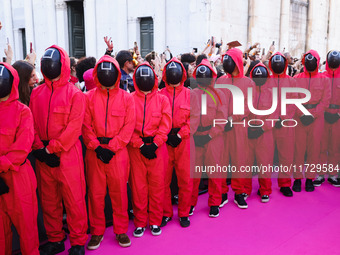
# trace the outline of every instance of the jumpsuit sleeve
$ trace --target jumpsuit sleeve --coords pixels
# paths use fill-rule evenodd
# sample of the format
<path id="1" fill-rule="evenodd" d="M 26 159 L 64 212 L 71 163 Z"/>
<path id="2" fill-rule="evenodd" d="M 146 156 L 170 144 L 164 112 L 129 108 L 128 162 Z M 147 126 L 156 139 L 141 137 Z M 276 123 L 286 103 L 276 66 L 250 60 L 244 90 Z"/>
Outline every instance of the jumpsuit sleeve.
<path id="1" fill-rule="evenodd" d="M 37 126 L 33 117 L 34 128 L 33 133 L 34 131 L 34 139 L 32 147 L 33 150 L 35 150 L 43 148 L 44 146 L 40 138 L 36 129 Z M 32 104 L 33 104 L 33 100 L 30 100 L 29 104 L 29 108 L 32 109 L 33 109 Z M 34 96 L 35 90 L 33 90 L 31 97 L 32 98 Z"/>
<path id="2" fill-rule="evenodd" d="M 90 104 L 93 93 L 92 94 L 88 94 L 85 96 L 86 108 L 85 112 L 84 121 L 82 128 L 82 133 L 84 141 L 86 148 L 91 150 L 95 150 L 100 144 L 95 133 L 94 129 L 92 125 L 93 120 L 90 108 Z"/>
<path id="3" fill-rule="evenodd" d="M 178 133 L 181 137 L 182 139 L 187 138 L 190 136 L 190 114 L 189 116 L 183 124 Z M 188 104 L 189 102 L 189 107 L 190 109 L 191 97 L 191 93 L 190 95 L 189 100 Z"/>
<path id="4" fill-rule="evenodd" d="M 172 125 L 171 110 L 169 99 L 165 96 L 161 95 L 161 111 L 162 117 L 158 130 L 154 139 L 154 143 L 159 147 L 165 142 L 166 142 L 168 138 L 167 136 L 170 131 Z"/>
<path id="5" fill-rule="evenodd" d="M 221 102 L 217 101 L 218 102 L 217 106 L 216 119 L 221 119 L 226 120 L 228 115 L 228 109 L 225 94 L 219 90 L 217 88 L 216 92 L 217 91 L 221 100 Z M 209 133 L 212 139 L 213 138 L 223 133 L 225 125 L 215 125 L 215 127 L 212 127 Z"/>
<path id="6" fill-rule="evenodd" d="M 320 102 L 317 106 L 315 110 L 315 115 L 314 117 L 316 118 L 323 115 L 324 112 L 330 103 L 331 95 L 331 84 L 329 78 L 323 76 L 321 84 L 323 84 L 324 88 L 323 90 L 323 94 Z"/>
<path id="7" fill-rule="evenodd" d="M 293 119 L 293 118 L 295 115 L 296 109 L 297 109 L 295 105 L 293 104 L 288 104 L 286 107 L 286 115 L 281 115 L 281 114 L 279 111 L 278 114 L 280 116 L 281 120 L 288 119 Z M 290 83 L 291 87 L 295 88 L 297 87 L 297 83 L 295 79 L 296 78 L 290 78 Z M 293 98 L 297 99 L 298 97 L 298 93 L 288 93 L 287 96 L 287 98 Z M 280 98 L 279 100 L 281 100 Z M 278 106 L 277 108 L 279 108 Z"/>
<path id="8" fill-rule="evenodd" d="M 8 152 L 4 155 L 0 157 L 0 172 L 6 172 L 9 170 L 15 171 L 19 171 L 20 166 L 24 163 L 31 149 L 34 137 L 33 118 L 31 112 L 28 108 L 24 108 L 21 112 L 19 125 L 16 129 L 15 140 L 13 144 L 9 147 Z"/>
<path id="9" fill-rule="evenodd" d="M 83 123 L 85 111 L 85 101 L 83 93 L 80 91 L 75 93 L 72 100 L 72 104 L 71 111 L 69 116 L 68 123 L 64 130 L 59 137 L 50 141 L 47 148 L 50 153 L 57 153 L 63 151 L 68 151 L 76 142 L 81 134 L 81 131 Z"/>

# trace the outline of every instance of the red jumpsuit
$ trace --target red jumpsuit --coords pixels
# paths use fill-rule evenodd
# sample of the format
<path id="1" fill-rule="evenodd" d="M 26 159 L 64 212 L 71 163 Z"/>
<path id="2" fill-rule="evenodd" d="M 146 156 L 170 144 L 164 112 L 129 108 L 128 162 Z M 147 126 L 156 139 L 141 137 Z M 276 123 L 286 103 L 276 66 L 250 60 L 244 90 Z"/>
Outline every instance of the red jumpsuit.
<path id="1" fill-rule="evenodd" d="M 165 196 L 164 201 L 163 216 L 169 217 L 173 217 L 173 212 L 170 186 L 172 178 L 173 168 L 175 168 L 179 190 L 179 196 L 178 211 L 179 217 L 188 217 L 191 204 L 190 196 L 192 192 L 192 181 L 190 177 L 190 89 L 184 87 L 184 82 L 187 76 L 184 67 L 181 62 L 174 58 L 173 57 L 163 69 L 163 80 L 165 83 L 165 87 L 160 92 L 160 94 L 165 95 L 169 100 L 172 111 L 172 128 L 179 128 L 178 134 L 180 135 L 182 140 L 180 144 L 175 148 L 169 145 L 167 145 L 169 156 L 169 163 L 166 170 L 165 183 Z M 182 67 L 183 73 L 182 80 L 179 86 L 175 87 L 175 88 L 169 85 L 166 80 L 166 67 L 171 62 L 178 62 Z"/>
<path id="2" fill-rule="evenodd" d="M 278 175 L 278 183 L 279 187 L 291 187 L 291 183 L 292 167 L 294 160 L 295 131 L 296 127 L 285 127 L 277 128 L 273 127 L 274 142 L 274 146 L 276 146 L 278 153 L 278 158 L 280 166 L 286 167 L 291 170 L 287 172 L 280 171 Z M 271 61 L 274 56 L 279 55 L 286 59 L 283 53 L 277 52 L 270 58 L 269 63 L 269 67 L 272 72 L 271 80 L 272 86 L 278 88 L 278 102 L 277 107 L 278 117 L 282 120 L 291 119 L 295 119 L 294 116 L 296 109 L 294 105 L 287 105 L 286 115 L 281 115 L 281 89 L 284 87 L 296 87 L 296 83 L 295 79 L 285 73 L 288 67 L 288 61 L 286 60 L 285 68 L 283 74 L 278 75 L 273 72 L 271 65 Z M 291 93 L 286 96 L 297 97 L 297 94 L 291 94 Z M 291 125 L 294 123 L 285 123 Z"/>
<path id="3" fill-rule="evenodd" d="M 92 235 L 103 235 L 106 227 L 104 211 L 105 205 L 105 198 L 108 185 L 113 211 L 113 225 L 115 234 L 122 234 L 127 232 L 128 228 L 128 209 L 127 186 L 129 171 L 129 161 L 128 152 L 126 147 L 130 140 L 135 126 L 135 111 L 133 98 L 130 94 L 119 88 L 119 83 L 121 75 L 119 65 L 116 60 L 109 56 L 105 55 L 98 61 L 93 73 L 94 80 L 97 87 L 86 94 L 86 110 L 83 128 L 83 134 L 84 142 L 87 148 L 85 160 L 86 164 L 86 177 L 88 190 L 89 217 Z M 103 62 L 110 62 L 114 64 L 119 72 L 115 87 L 111 89 L 102 88 L 97 77 L 97 66 Z M 95 150 L 99 146 L 109 149 L 115 153 L 108 165 L 98 159 Z M 107 138 L 108 141 L 103 141 L 103 137 Z"/>
<path id="4" fill-rule="evenodd" d="M 321 145 L 320 164 L 332 164 L 334 169 L 337 165 L 339 169 L 340 159 L 340 120 L 339 120 L 333 124 L 331 124 L 326 121 L 325 122 L 324 130 Z M 326 112 L 332 113 L 332 114 L 336 113 L 340 114 L 340 68 L 338 68 L 334 71 L 331 70 L 328 65 L 328 62 L 326 62 L 326 68 L 327 72 L 323 74 L 330 78 L 331 84 L 331 95 L 330 104 L 326 108 Z M 338 171 L 333 171 L 329 167 L 328 175 L 337 175 Z"/>
<path id="5" fill-rule="evenodd" d="M 130 159 L 131 169 L 129 181 L 132 192 L 132 200 L 134 215 L 134 223 L 136 227 L 146 227 L 149 218 L 149 225 L 155 225 L 160 226 L 163 214 L 164 192 L 164 186 L 165 174 L 168 163 L 168 154 L 166 144 L 168 134 L 171 128 L 171 110 L 169 101 L 167 97 L 158 93 L 158 79 L 154 72 L 155 79 L 155 83 L 153 88 L 150 93 L 146 95 L 140 91 L 136 83 L 134 73 L 134 86 L 136 90 L 132 94 L 135 103 L 136 123 L 128 149 Z M 153 141 L 158 147 L 156 151 L 157 158 L 151 160 L 144 157 L 140 152 L 140 148 L 144 143 L 142 137 L 147 145 Z M 150 65 L 145 62 L 141 65 Z"/>
<path id="6" fill-rule="evenodd" d="M 304 126 L 299 119 L 304 114 L 298 109 L 295 114 L 295 118 L 298 122 L 296 129 L 295 152 L 294 160 L 297 167 L 297 171 L 294 171 L 294 178 L 299 179 L 303 178 L 303 174 L 300 168 L 305 164 L 305 154 L 307 151 L 307 157 L 306 164 L 318 164 L 320 155 L 322 137 L 324 126 L 324 111 L 329 106 L 331 94 L 331 87 L 329 79 L 323 74 L 319 73 L 317 68 L 313 73 L 309 73 L 306 69 L 301 73 L 296 76 L 297 87 L 308 89 L 311 93 L 311 98 L 306 105 L 312 108 L 308 110 L 313 116 L 315 118 L 313 123 L 308 126 Z M 307 179 L 314 179 L 316 174 L 316 168 L 309 167 L 304 174 Z M 310 53 L 317 59 L 318 66 L 319 66 L 320 58 L 317 52 L 311 49 L 306 55 Z M 304 57 L 303 59 L 303 65 L 304 63 Z"/>
<path id="7" fill-rule="evenodd" d="M 21 252 L 24 255 L 38 255 L 39 241 L 37 223 L 38 206 L 37 202 L 36 191 L 37 184 L 35 175 L 30 163 L 26 158 L 31 149 L 34 137 L 33 117 L 28 107 L 18 101 L 19 95 L 18 91 L 19 77 L 17 71 L 9 65 L 5 63 L 0 63 L 6 67 L 13 76 L 13 83 L 11 92 L 9 97 L 6 101 L 0 102 L 0 115 L 2 116 L 0 124 L 0 176 L 9 188 L 9 192 L 0 196 L 0 255 L 8 255 L 12 254 L 12 236 L 11 225 L 14 225 L 19 235 Z"/>
<path id="8" fill-rule="evenodd" d="M 242 167 L 247 165 L 248 159 L 247 150 L 249 146 L 248 142 L 247 127 L 247 123 L 244 124 L 234 124 L 231 130 L 223 133 L 225 147 L 223 157 L 223 165 L 228 166 L 231 159 L 231 165 L 236 166 L 236 172 L 232 172 L 231 186 L 236 195 L 237 195 L 247 192 L 245 187 L 247 174 L 240 171 Z M 239 71 L 238 75 L 233 77 L 229 74 L 221 77 L 217 80 L 217 84 L 228 84 L 233 85 L 242 90 L 244 97 L 244 115 L 237 115 L 233 114 L 233 97 L 228 89 L 221 89 L 226 96 L 227 100 L 229 117 L 231 117 L 234 123 L 242 123 L 250 113 L 247 104 L 248 87 L 252 87 L 254 92 L 255 85 L 253 81 L 244 75 L 242 51 L 236 48 L 233 48 L 225 53 L 233 59 Z M 222 190 L 223 194 L 228 193 L 229 189 L 225 180 L 222 183 Z"/>
<path id="9" fill-rule="evenodd" d="M 213 72 L 213 80 L 210 86 L 201 89 L 200 87 L 193 90 L 197 97 L 199 104 L 199 111 L 201 114 L 202 98 L 202 94 L 206 94 L 207 102 L 207 115 L 200 115 L 199 126 L 195 134 L 200 136 L 209 134 L 212 139 L 203 147 L 195 147 L 195 172 L 192 174 L 193 178 L 193 187 L 191 201 L 191 206 L 196 206 L 198 198 L 198 193 L 202 172 L 202 171 L 196 171 L 196 167 L 213 166 L 217 165 L 222 166 L 222 154 L 224 146 L 222 133 L 224 129 L 224 125 L 216 125 L 213 128 L 213 119 L 227 119 L 227 109 L 225 96 L 221 91 L 213 88 L 217 75 L 210 65 L 209 61 L 204 59 L 196 68 L 194 71 L 194 78 L 196 78 L 196 71 L 199 66 L 204 65 L 208 67 Z M 207 173 L 209 178 L 208 189 L 209 197 L 208 202 L 208 206 L 219 206 L 222 198 L 222 179 L 227 173 Z M 208 94 L 210 93 L 216 101 L 216 105 L 212 97 Z M 204 90 L 210 92 L 206 93 Z M 193 109 L 194 112 L 197 109 Z"/>
<path id="10" fill-rule="evenodd" d="M 257 166 L 259 167 L 264 166 L 268 167 L 273 165 L 274 152 L 273 123 L 270 121 L 266 121 L 266 119 L 277 119 L 277 110 L 275 112 L 269 115 L 257 115 L 250 113 L 247 120 L 262 120 L 264 124 L 261 128 L 265 131 L 259 138 L 253 139 L 249 139 L 248 142 L 249 146 L 248 151 L 248 166 L 254 165 L 254 161 L 256 157 Z M 254 97 L 253 105 L 255 109 L 260 110 L 267 110 L 271 108 L 272 104 L 273 93 L 272 88 L 272 84 L 269 78 L 266 83 L 262 86 L 255 86 Z M 259 169 L 258 179 L 260 186 L 259 190 L 262 197 L 264 194 L 269 196 L 272 192 L 271 170 L 265 171 L 265 169 Z M 248 174 L 246 189 L 246 194 L 251 194 L 252 188 L 252 173 L 246 173 Z M 262 122 L 258 121 L 252 121 L 250 125 L 262 125 Z M 261 62 L 254 67 L 255 68 L 258 66 L 262 66 L 267 69 Z M 253 70 L 250 73 L 250 78 L 252 78 Z M 269 70 L 267 70 L 267 71 L 269 75 Z"/>
<path id="11" fill-rule="evenodd" d="M 38 184 L 38 188 L 43 214 L 44 223 L 46 230 L 47 237 L 50 242 L 57 242 L 63 240 L 65 234 L 62 229 L 63 209 L 62 202 L 64 203 L 67 215 L 67 221 L 70 232 L 70 241 L 72 246 L 85 244 L 87 239 L 87 215 L 85 199 L 85 188 L 84 167 L 81 144 L 79 139 L 83 122 L 85 110 L 85 98 L 81 91 L 68 81 L 70 76 L 70 61 L 68 55 L 65 50 L 55 45 L 50 46 L 59 50 L 61 57 L 61 75 L 59 79 L 53 82 L 45 76 L 45 83 L 34 89 L 31 96 L 30 105 L 34 118 L 35 136 L 33 147 L 34 150 L 44 147 L 43 141 L 48 144 L 47 148 L 50 153 L 54 153 L 60 157 L 60 167 L 52 168 L 37 160 L 36 163 L 36 171 Z"/>

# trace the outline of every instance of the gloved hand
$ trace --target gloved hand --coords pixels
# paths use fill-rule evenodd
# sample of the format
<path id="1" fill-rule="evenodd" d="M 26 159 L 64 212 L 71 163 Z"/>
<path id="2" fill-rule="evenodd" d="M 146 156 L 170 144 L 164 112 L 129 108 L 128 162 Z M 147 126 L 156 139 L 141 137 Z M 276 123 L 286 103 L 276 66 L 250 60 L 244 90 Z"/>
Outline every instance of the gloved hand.
<path id="1" fill-rule="evenodd" d="M 45 162 L 48 156 L 48 154 L 45 149 L 46 148 L 41 148 L 43 149 L 34 150 L 33 152 L 33 156 L 34 154 L 35 158 L 42 162 Z"/>
<path id="2" fill-rule="evenodd" d="M 304 126 L 307 126 L 313 123 L 314 121 L 314 117 L 311 115 L 302 115 L 300 118 L 300 120 Z"/>
<path id="3" fill-rule="evenodd" d="M 112 158 L 115 154 L 114 152 L 108 149 L 104 148 L 100 146 L 99 146 L 95 149 L 96 155 L 97 153 L 97 158 L 100 159 L 103 163 L 108 164 Z"/>
<path id="4" fill-rule="evenodd" d="M 264 132 L 263 128 L 261 127 L 248 127 L 248 138 L 251 139 L 256 139 L 260 137 Z"/>
<path id="5" fill-rule="evenodd" d="M 0 195 L 1 195 L 5 194 L 9 192 L 9 188 L 3 179 L 0 177 Z"/>
<path id="6" fill-rule="evenodd" d="M 53 168 L 55 167 L 59 167 L 60 165 L 60 159 L 57 155 L 53 154 L 47 154 L 47 158 L 46 158 L 45 162 L 48 166 Z"/>
<path id="7" fill-rule="evenodd" d="M 212 139 L 210 135 L 204 135 L 200 136 L 194 136 L 194 141 L 196 146 L 199 147 L 203 147 Z"/>
<path id="8" fill-rule="evenodd" d="M 337 113 L 331 114 L 333 113 L 325 112 L 324 114 L 324 118 L 329 124 L 333 124 L 337 122 L 340 118 L 339 114 Z"/>
<path id="9" fill-rule="evenodd" d="M 228 131 L 232 130 L 233 126 L 232 128 L 231 123 L 229 120 L 228 123 L 225 125 L 224 130 L 225 132 L 229 132 Z"/>
<path id="10" fill-rule="evenodd" d="M 158 148 L 156 144 L 154 143 L 153 143 L 149 145 L 144 144 L 140 147 L 140 151 L 143 156 L 149 159 L 153 159 L 157 158 L 157 156 L 155 152 Z"/>
<path id="11" fill-rule="evenodd" d="M 175 148 L 176 147 L 181 143 L 182 139 L 176 134 L 168 134 L 168 139 L 166 143 L 171 146 Z"/>
<path id="12" fill-rule="evenodd" d="M 282 128 L 281 119 L 278 119 L 280 120 L 275 123 L 275 128 L 279 129 Z"/>
<path id="13" fill-rule="evenodd" d="M 33 151 L 33 155 L 40 161 L 45 163 L 50 167 L 56 167 L 60 166 L 60 158 L 54 154 L 48 154 L 46 150 L 46 147 L 44 147 L 44 148 Z"/>

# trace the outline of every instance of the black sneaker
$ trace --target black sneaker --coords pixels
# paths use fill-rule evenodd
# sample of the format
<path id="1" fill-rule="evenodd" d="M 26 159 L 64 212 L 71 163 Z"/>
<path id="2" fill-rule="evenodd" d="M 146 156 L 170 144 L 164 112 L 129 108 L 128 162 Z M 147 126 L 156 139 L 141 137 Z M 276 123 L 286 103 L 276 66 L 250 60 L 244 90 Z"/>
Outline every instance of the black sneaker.
<path id="1" fill-rule="evenodd" d="M 236 195 L 235 193 L 235 198 L 234 202 L 238 205 L 239 208 L 244 209 L 248 208 L 248 206 L 245 200 L 243 195 L 241 194 Z"/>
<path id="2" fill-rule="evenodd" d="M 280 191 L 284 196 L 288 197 L 292 197 L 293 195 L 293 193 L 290 187 L 282 187 L 281 186 Z"/>
<path id="3" fill-rule="evenodd" d="M 326 181 L 325 180 L 324 175 L 320 175 L 313 181 L 313 185 L 316 187 L 321 186 L 322 183 Z"/>
<path id="4" fill-rule="evenodd" d="M 181 227 L 189 227 L 190 225 L 190 221 L 189 217 L 180 217 L 180 223 Z"/>
<path id="5" fill-rule="evenodd" d="M 156 236 L 160 235 L 162 231 L 160 227 L 156 225 L 151 225 L 150 228 L 152 235 Z"/>
<path id="6" fill-rule="evenodd" d="M 301 192 L 301 179 L 296 179 L 293 184 L 292 190 L 296 192 Z"/>
<path id="7" fill-rule="evenodd" d="M 328 181 L 329 183 L 336 187 L 340 187 L 340 178 L 338 178 L 335 176 L 329 176 Z"/>
<path id="8" fill-rule="evenodd" d="M 189 213 L 190 216 L 192 216 L 195 209 L 195 207 L 193 206 L 191 206 Z"/>
<path id="9" fill-rule="evenodd" d="M 218 217 L 219 215 L 219 207 L 217 206 L 211 206 L 210 208 L 209 217 Z"/>
<path id="10" fill-rule="evenodd" d="M 262 197 L 260 192 L 259 189 L 257 193 L 260 197 L 261 196 L 261 201 L 262 203 L 266 203 L 269 202 L 269 196 L 267 195 L 263 195 Z"/>
<path id="11" fill-rule="evenodd" d="M 78 245 L 74 245 L 76 246 L 72 246 L 69 250 L 69 255 L 83 255 L 85 254 L 85 250 L 84 246 Z"/>
<path id="12" fill-rule="evenodd" d="M 222 194 L 222 200 L 220 205 L 218 206 L 221 208 L 226 204 L 228 203 L 228 195 L 229 194 L 226 193 Z"/>
<path id="13" fill-rule="evenodd" d="M 172 218 L 170 217 L 163 216 L 161 225 L 159 226 L 162 227 L 166 226 L 168 222 L 172 220 Z"/>
<path id="14" fill-rule="evenodd" d="M 305 188 L 306 192 L 313 192 L 315 188 L 314 189 L 313 180 L 311 179 L 306 179 Z"/>
<path id="15" fill-rule="evenodd" d="M 246 193 L 242 193 L 242 195 L 244 198 L 244 200 L 248 200 L 246 199 L 250 196 Z"/>
<path id="16" fill-rule="evenodd" d="M 134 231 L 133 233 L 134 237 L 142 237 L 145 231 L 145 227 L 141 228 L 143 227 L 137 227 Z"/>
<path id="17" fill-rule="evenodd" d="M 44 245 L 40 247 L 40 254 L 45 255 L 52 255 L 57 254 L 64 251 L 65 250 L 65 246 L 63 241 L 59 241 L 61 242 L 49 242 Z"/>

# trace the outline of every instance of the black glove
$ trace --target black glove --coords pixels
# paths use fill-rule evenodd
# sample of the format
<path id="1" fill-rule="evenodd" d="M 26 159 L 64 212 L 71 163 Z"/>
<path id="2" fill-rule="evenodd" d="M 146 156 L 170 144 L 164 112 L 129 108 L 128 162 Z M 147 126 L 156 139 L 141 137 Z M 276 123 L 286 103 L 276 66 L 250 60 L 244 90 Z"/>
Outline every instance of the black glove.
<path id="1" fill-rule="evenodd" d="M 255 139 L 260 137 L 264 132 L 263 128 L 261 127 L 248 127 L 248 138 L 251 139 Z"/>
<path id="2" fill-rule="evenodd" d="M 279 129 L 282 128 L 281 119 L 278 119 L 280 120 L 275 123 L 275 128 Z"/>
<path id="3" fill-rule="evenodd" d="M 308 126 L 314 122 L 314 117 L 310 115 L 304 115 L 300 117 L 300 120 L 304 126 Z"/>
<path id="4" fill-rule="evenodd" d="M 155 152 L 158 148 L 155 143 L 153 143 L 149 145 L 144 144 L 140 147 L 140 151 L 143 156 L 149 159 L 153 159 L 157 158 L 157 156 Z"/>
<path id="5" fill-rule="evenodd" d="M 48 155 L 45 161 L 45 162 L 48 166 L 53 168 L 55 167 L 59 167 L 60 165 L 60 159 L 57 155 L 53 154 L 46 154 Z"/>
<path id="6" fill-rule="evenodd" d="M 34 154 L 35 158 L 42 162 L 45 162 L 48 156 L 48 154 L 45 149 L 46 148 L 41 148 L 43 149 L 34 150 L 33 152 L 33 156 Z"/>
<path id="7" fill-rule="evenodd" d="M 97 153 L 97 158 L 100 159 L 103 163 L 108 164 L 112 158 L 115 154 L 114 152 L 108 149 L 104 148 L 100 146 L 99 146 L 95 149 L 96 155 Z"/>
<path id="8" fill-rule="evenodd" d="M 0 177 L 0 195 L 1 195 L 5 194 L 9 192 L 9 188 L 3 179 Z"/>
<path id="9" fill-rule="evenodd" d="M 199 147 L 203 147 L 212 139 L 210 135 L 201 135 L 203 136 L 197 135 L 199 136 L 194 136 L 194 141 L 196 146 Z"/>
<path id="10" fill-rule="evenodd" d="M 340 118 L 339 114 L 335 113 L 333 114 L 328 112 L 324 112 L 324 118 L 329 124 L 333 124 L 339 120 Z"/>
<path id="11" fill-rule="evenodd" d="M 175 148 L 176 147 L 181 143 L 182 139 L 177 136 L 179 135 L 175 134 L 168 134 L 168 139 L 166 143 L 171 146 Z"/>
<path id="12" fill-rule="evenodd" d="M 225 132 L 229 132 L 228 131 L 232 130 L 233 126 L 232 128 L 231 123 L 229 120 L 228 123 L 225 125 L 224 130 Z"/>

